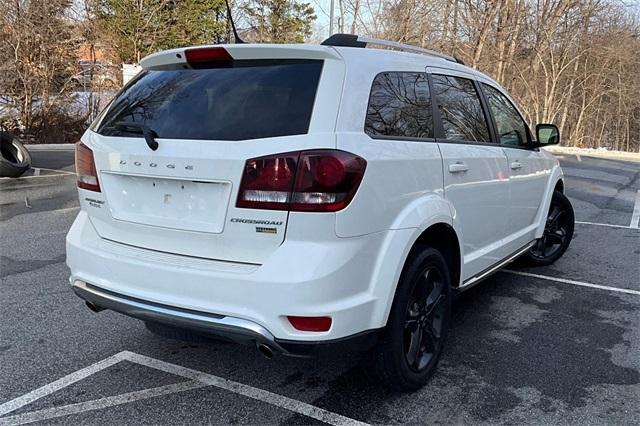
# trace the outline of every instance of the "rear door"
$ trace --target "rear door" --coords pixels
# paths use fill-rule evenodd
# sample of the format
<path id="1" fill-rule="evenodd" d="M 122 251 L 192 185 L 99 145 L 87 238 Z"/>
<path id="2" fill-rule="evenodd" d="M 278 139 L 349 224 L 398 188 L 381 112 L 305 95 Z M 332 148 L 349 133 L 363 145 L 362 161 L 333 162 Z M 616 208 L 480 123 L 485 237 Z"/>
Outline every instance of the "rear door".
<path id="1" fill-rule="evenodd" d="M 497 138 L 507 157 L 509 166 L 510 196 L 510 211 L 507 223 L 507 237 L 505 242 L 514 252 L 533 240 L 536 227 L 535 218 L 542 203 L 552 164 L 539 149 L 526 148 L 526 144 L 531 140 L 531 135 L 526 123 L 514 105 L 505 94 L 498 89 L 485 83 L 481 84 L 496 130 Z"/>
<path id="2" fill-rule="evenodd" d="M 278 153 L 316 148 L 335 148 L 335 139 L 325 135 L 334 128 L 340 91 L 343 68 L 338 57 L 328 48 L 292 53 L 290 49 L 252 47 L 234 53 L 240 59 L 199 63 L 195 66 L 171 63 L 171 58 L 154 58 L 156 65 L 146 70 L 123 90 L 83 137 L 83 142 L 93 150 L 102 193 L 80 190 L 81 202 L 97 232 L 102 238 L 138 247 L 178 254 L 237 262 L 260 263 L 283 242 L 288 216 L 287 211 L 236 208 L 238 188 L 247 159 Z M 154 133 L 159 149 L 152 150 L 138 130 L 142 125 Z M 170 56 L 183 57 L 174 51 Z"/>
<path id="3" fill-rule="evenodd" d="M 463 280 L 467 280 L 501 260 L 506 255 L 502 246 L 502 240 L 505 234 L 508 217 L 509 191 L 508 168 L 506 155 L 499 145 L 491 143 L 491 132 L 477 88 L 476 82 L 462 73 L 431 74 L 435 102 L 437 102 L 436 135 L 443 159 L 445 197 L 450 201 L 454 209 L 453 216 L 461 228 L 464 256 Z"/>

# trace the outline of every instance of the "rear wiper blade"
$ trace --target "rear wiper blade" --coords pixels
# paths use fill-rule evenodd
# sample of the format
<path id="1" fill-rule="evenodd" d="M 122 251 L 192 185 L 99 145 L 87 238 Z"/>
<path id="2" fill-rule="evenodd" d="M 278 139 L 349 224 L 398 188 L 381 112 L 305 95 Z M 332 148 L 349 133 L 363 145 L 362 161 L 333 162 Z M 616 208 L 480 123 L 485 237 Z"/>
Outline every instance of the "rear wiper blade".
<path id="1" fill-rule="evenodd" d="M 128 122 L 118 122 L 114 124 L 116 129 L 124 132 L 142 134 L 144 137 L 146 142 L 150 149 L 154 151 L 158 149 L 159 145 L 156 139 L 158 137 L 157 133 L 144 124 Z"/>

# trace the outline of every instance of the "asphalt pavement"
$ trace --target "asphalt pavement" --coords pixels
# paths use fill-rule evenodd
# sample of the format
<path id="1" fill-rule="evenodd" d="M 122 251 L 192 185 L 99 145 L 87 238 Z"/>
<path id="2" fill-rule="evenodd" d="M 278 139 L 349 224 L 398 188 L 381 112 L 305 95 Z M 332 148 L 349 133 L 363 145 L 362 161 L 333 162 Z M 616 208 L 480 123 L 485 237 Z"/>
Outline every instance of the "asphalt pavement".
<path id="1" fill-rule="evenodd" d="M 70 291 L 63 238 L 78 212 L 72 151 L 34 151 L 34 169 L 22 179 L 0 179 L 0 425 L 39 421 L 50 424 L 166 424 L 170 423 L 263 424 L 388 424 L 393 423 L 446 424 L 640 424 L 640 231 L 631 227 L 631 219 L 640 188 L 640 162 L 559 155 L 566 177 L 566 191 L 576 210 L 575 238 L 564 257 L 551 267 L 523 269 L 513 265 L 462 295 L 454 306 L 452 330 L 440 366 L 429 385 L 414 394 L 391 393 L 376 386 L 359 359 L 335 354 L 325 358 L 301 359 L 278 357 L 268 361 L 253 348 L 230 344 L 191 344 L 163 339 L 148 332 L 141 322 L 107 311 L 95 315 Z"/>

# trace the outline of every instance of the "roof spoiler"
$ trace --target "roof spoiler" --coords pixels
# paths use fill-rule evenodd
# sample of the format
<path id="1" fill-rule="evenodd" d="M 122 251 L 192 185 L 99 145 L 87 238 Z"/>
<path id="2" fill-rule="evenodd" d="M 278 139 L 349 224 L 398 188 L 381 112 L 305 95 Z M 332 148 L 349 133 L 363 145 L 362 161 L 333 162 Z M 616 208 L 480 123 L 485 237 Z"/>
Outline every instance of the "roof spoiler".
<path id="1" fill-rule="evenodd" d="M 461 59 L 435 51 L 397 42 L 373 38 L 366 36 L 362 36 L 351 34 L 343 34 L 339 33 L 331 36 L 322 42 L 321 44 L 327 46 L 353 47 L 358 48 L 365 48 L 369 45 L 376 45 L 408 52 L 415 53 L 424 54 L 441 58 L 464 65 L 464 63 Z"/>

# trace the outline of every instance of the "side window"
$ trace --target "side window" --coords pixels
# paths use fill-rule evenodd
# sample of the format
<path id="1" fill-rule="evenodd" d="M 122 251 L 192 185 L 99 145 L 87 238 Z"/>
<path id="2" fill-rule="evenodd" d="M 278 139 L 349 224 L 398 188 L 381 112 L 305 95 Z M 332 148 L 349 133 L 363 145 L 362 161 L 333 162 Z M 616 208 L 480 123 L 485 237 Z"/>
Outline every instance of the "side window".
<path id="1" fill-rule="evenodd" d="M 528 135 L 527 126 L 518 112 L 505 95 L 496 89 L 483 83 L 483 89 L 486 95 L 489 106 L 493 115 L 496 126 L 500 144 L 514 146 L 521 146 L 527 143 L 529 139 Z"/>
<path id="2" fill-rule="evenodd" d="M 377 75 L 373 81 L 369 101 L 365 123 L 365 133 L 371 136 L 388 136 L 422 138 L 433 138 L 433 125 L 432 108 L 428 81 L 425 73 L 405 72 L 385 72 Z"/>
<path id="3" fill-rule="evenodd" d="M 434 90 L 444 130 L 446 140 L 481 142 L 490 142 L 489 130 L 479 97 L 472 80 L 458 77 L 439 75 L 433 75 Z"/>

